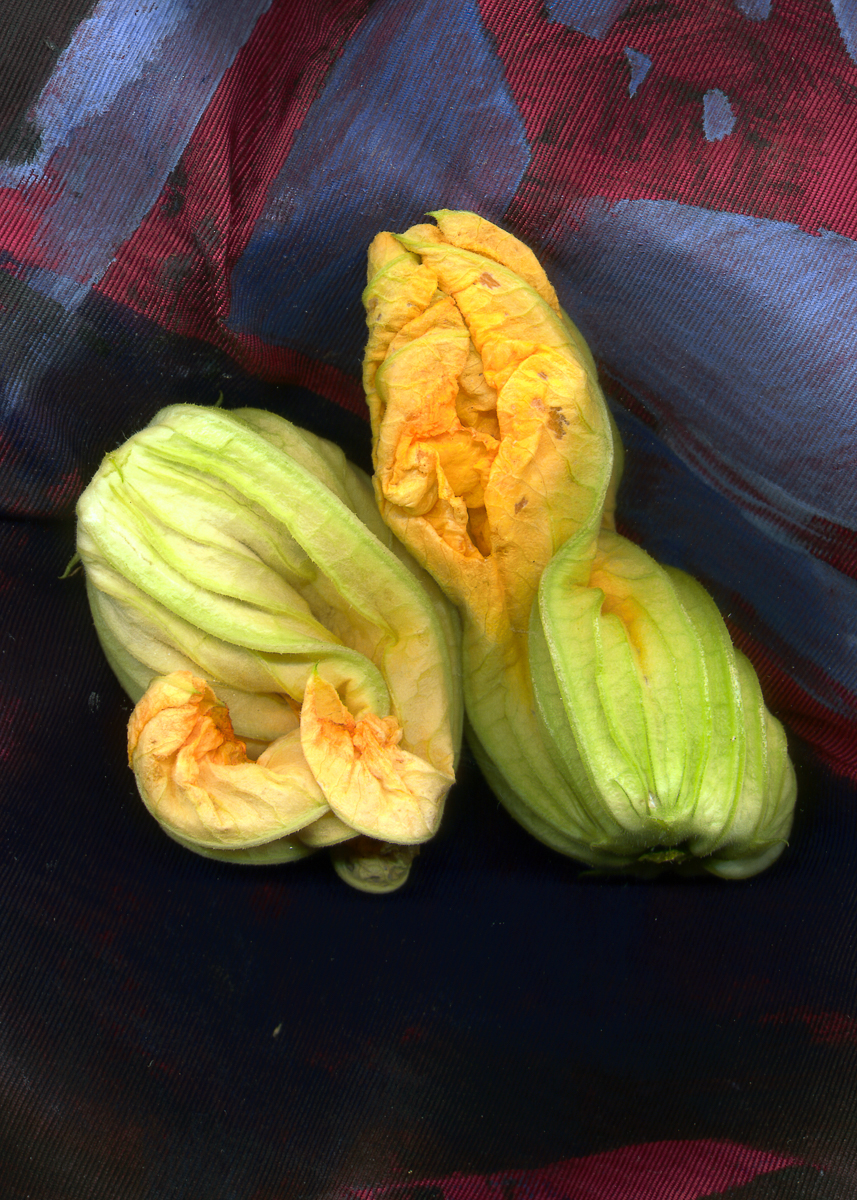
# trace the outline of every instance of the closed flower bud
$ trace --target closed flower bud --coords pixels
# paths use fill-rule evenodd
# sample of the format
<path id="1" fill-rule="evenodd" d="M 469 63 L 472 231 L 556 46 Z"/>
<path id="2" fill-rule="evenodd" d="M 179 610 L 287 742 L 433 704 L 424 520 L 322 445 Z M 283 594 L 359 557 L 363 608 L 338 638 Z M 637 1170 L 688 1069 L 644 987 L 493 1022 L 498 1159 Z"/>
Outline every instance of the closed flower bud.
<path id="1" fill-rule="evenodd" d="M 78 552 L 83 563 L 93 617 L 108 660 L 137 707 L 129 725 L 129 753 L 144 802 L 168 834 L 200 853 L 236 861 L 286 861 L 320 846 L 352 841 L 414 845 L 434 835 L 454 773 L 461 723 L 457 617 L 436 586 L 389 534 L 378 516 L 369 482 L 335 447 L 271 414 L 176 405 L 159 413 L 151 424 L 107 457 L 78 503 Z"/>
<path id="2" fill-rule="evenodd" d="M 463 620 L 463 678 L 471 744 L 489 783 L 519 822 L 545 843 L 595 868 L 650 872 L 667 866 L 700 866 L 726 878 L 753 874 L 771 863 L 787 844 L 796 787 L 782 729 L 765 708 L 754 671 L 732 645 L 718 610 L 701 587 L 680 572 L 665 569 L 615 531 L 614 506 L 622 465 L 621 442 L 602 395 L 591 353 L 564 311 L 534 254 L 513 237 L 473 213 L 434 212 L 437 225 L 418 225 L 399 235 L 379 233 L 369 250 L 368 284 L 364 296 L 369 331 L 363 380 L 372 419 L 376 497 L 385 520 L 460 609 Z"/>

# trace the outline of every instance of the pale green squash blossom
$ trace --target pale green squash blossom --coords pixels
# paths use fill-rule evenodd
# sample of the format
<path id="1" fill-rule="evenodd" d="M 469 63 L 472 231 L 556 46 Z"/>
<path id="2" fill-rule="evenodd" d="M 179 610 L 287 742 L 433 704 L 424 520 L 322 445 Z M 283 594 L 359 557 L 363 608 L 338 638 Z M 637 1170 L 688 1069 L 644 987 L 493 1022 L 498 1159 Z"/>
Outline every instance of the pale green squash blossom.
<path id="1" fill-rule="evenodd" d="M 782 726 L 767 712 L 752 665 L 733 646 L 718 610 L 701 586 L 680 571 L 662 567 L 640 548 L 616 533 L 613 514 L 622 461 L 621 443 L 600 390 L 592 357 L 532 252 L 515 238 L 472 213 L 443 210 L 402 234 L 380 233 L 370 247 L 365 305 L 369 332 L 364 364 L 364 385 L 372 421 L 376 497 L 384 520 L 457 605 L 463 617 L 463 675 L 469 739 L 487 779 L 514 817 L 538 839 L 595 869 L 649 873 L 667 864 L 733 878 L 754 875 L 778 858 L 790 832 L 796 789 Z"/>
<path id="2" fill-rule="evenodd" d="M 96 628 L 109 663 L 136 706 L 128 726 L 129 757 L 143 801 L 167 834 L 199 854 L 244 863 L 284 862 L 329 845 L 341 877 L 364 890 L 387 891 L 403 882 L 416 847 L 434 835 L 454 774 L 461 736 L 460 634 L 457 614 L 436 586 L 394 538 L 379 517 L 370 482 L 335 446 L 268 412 L 176 405 L 161 411 L 148 426 L 107 457 L 78 503 L 78 548 Z"/>

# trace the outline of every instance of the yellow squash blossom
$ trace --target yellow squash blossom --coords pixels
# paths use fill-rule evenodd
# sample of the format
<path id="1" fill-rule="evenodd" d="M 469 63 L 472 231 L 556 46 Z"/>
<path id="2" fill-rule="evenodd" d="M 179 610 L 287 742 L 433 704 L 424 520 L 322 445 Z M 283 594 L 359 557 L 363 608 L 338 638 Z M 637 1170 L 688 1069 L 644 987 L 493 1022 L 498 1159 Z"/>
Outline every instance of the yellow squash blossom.
<path id="1" fill-rule="evenodd" d="M 354 885 L 380 891 L 403 882 L 414 848 L 434 835 L 454 773 L 462 722 L 458 619 L 449 602 L 390 534 L 378 515 L 369 481 L 336 447 L 267 412 L 178 405 L 162 410 L 147 427 L 107 457 L 78 503 L 78 547 L 97 631 L 112 668 L 137 706 L 129 724 L 129 755 L 143 800 L 169 836 L 202 854 L 238 862 L 286 862 L 320 846 L 341 846 L 335 857 L 338 872 Z"/>
<path id="2" fill-rule="evenodd" d="M 598 869 L 650 871 L 666 863 L 696 864 L 722 876 L 749 876 L 773 862 L 787 842 L 796 789 L 782 729 L 764 707 L 756 678 L 746 659 L 733 648 L 719 613 L 702 588 L 681 572 L 665 569 L 615 531 L 613 514 L 622 461 L 621 443 L 599 387 L 593 358 L 531 251 L 511 235 L 472 213 L 443 210 L 402 234 L 380 233 L 370 247 L 365 305 L 369 330 L 363 380 L 372 422 L 376 498 L 384 520 L 457 605 L 463 616 L 464 693 L 471 743 L 490 784 L 520 823 L 549 845 Z"/>

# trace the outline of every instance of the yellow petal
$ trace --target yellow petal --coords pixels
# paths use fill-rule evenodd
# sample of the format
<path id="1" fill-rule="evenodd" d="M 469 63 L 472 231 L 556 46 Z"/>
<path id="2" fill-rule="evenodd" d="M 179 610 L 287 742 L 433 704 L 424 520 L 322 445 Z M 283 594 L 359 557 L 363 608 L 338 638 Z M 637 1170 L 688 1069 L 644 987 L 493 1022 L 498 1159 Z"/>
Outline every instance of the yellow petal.
<path id="1" fill-rule="evenodd" d="M 343 704 L 334 687 L 315 673 L 309 679 L 301 710 L 301 742 L 306 759 L 333 812 L 356 831 L 384 841 L 411 844 L 427 840 L 437 829 L 443 800 L 454 779 L 401 746 L 402 730 L 394 716 L 380 717 L 370 711 L 356 719 Z"/>
<path id="2" fill-rule="evenodd" d="M 299 832 L 298 837 L 305 846 L 313 848 L 336 845 L 350 839 L 354 839 L 356 835 L 355 830 L 343 822 L 331 811 L 329 811 Z"/>
<path id="3" fill-rule="evenodd" d="M 414 255 L 403 251 L 397 240 L 390 233 L 379 233 L 369 248 L 368 284 L 363 297 L 367 315 L 368 338 L 363 367 L 363 383 L 372 421 L 379 421 L 382 411 L 375 387 L 375 372 L 387 353 L 390 342 L 405 324 L 427 308 L 436 290 L 436 279 L 431 269 L 420 264 Z"/>
<path id="4" fill-rule="evenodd" d="M 532 253 L 509 235 L 471 214 L 436 213 L 442 229 L 417 225 L 397 238 L 413 259 L 434 272 L 439 290 L 429 305 L 400 326 L 374 376 L 381 419 L 373 418 L 376 492 L 383 517 L 457 604 L 487 629 L 525 631 L 541 571 L 569 537 L 584 531 L 592 554 L 609 479 L 614 437 L 595 376 Z"/>
<path id="5" fill-rule="evenodd" d="M 474 251 L 508 267 L 515 272 L 547 302 L 557 312 L 561 311 L 556 294 L 535 254 L 530 249 L 511 234 L 476 214 L 468 211 L 438 210 L 429 214 L 435 217 L 444 240 L 460 248 Z"/>
<path id="6" fill-rule="evenodd" d="M 185 843 L 213 849 L 233 849 L 260 845 L 293 832 L 315 820 L 327 810 L 327 804 L 301 754 L 299 729 L 274 742 L 255 764 L 247 758 L 244 744 L 235 737 L 227 709 L 205 681 L 184 670 L 156 678 L 134 709 L 128 727 L 129 758 L 144 804 L 167 831 Z"/>

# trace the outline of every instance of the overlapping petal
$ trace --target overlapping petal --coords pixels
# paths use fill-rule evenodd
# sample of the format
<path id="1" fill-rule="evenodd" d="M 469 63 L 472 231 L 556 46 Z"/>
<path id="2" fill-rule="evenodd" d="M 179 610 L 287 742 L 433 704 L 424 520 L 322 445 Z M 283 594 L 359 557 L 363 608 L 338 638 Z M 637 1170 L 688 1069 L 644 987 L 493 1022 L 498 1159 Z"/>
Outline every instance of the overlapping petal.
<path id="1" fill-rule="evenodd" d="M 85 567 L 92 614 L 105 652 L 122 684 L 138 704 L 130 722 L 131 760 L 144 801 L 170 835 L 200 853 L 244 862 L 277 860 L 348 840 L 416 844 L 434 834 L 454 775 L 462 722 L 458 618 L 433 581 L 391 536 L 378 515 L 370 483 L 334 446 L 269 413 L 249 409 L 233 413 L 179 404 L 158 414 L 150 425 L 107 457 L 78 504 L 78 550 Z"/>
<path id="2" fill-rule="evenodd" d="M 596 868 L 649 870 L 697 862 L 723 876 L 749 875 L 769 864 L 784 849 L 791 823 L 796 788 L 782 729 L 764 707 L 754 671 L 732 646 L 717 608 L 695 581 L 662 567 L 615 531 L 614 510 L 623 457 L 621 443 L 598 384 L 594 360 L 531 251 L 511 235 L 474 214 L 445 211 L 399 235 L 380 233 L 369 250 L 369 281 L 364 295 L 369 333 L 363 376 L 373 425 L 376 494 L 383 517 L 460 608 L 464 621 L 464 687 L 473 748 L 490 782 L 514 816 L 538 838 Z"/>

